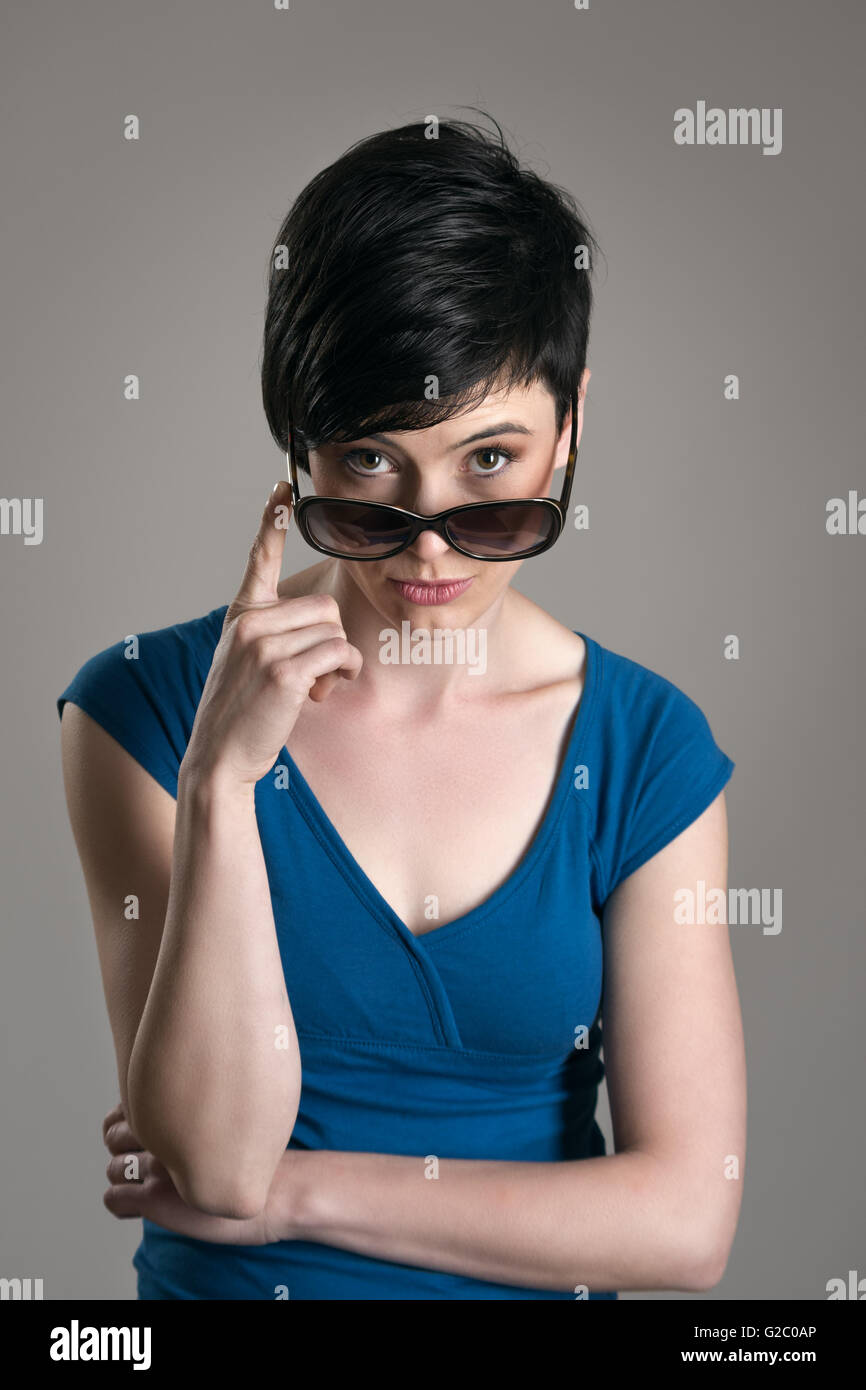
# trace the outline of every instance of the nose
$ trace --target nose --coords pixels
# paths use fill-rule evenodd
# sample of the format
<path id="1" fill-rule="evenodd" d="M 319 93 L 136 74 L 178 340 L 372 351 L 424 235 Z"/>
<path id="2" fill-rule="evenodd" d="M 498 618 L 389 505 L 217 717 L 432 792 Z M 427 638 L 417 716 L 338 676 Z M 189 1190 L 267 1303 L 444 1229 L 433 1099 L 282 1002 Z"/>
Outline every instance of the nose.
<path id="1" fill-rule="evenodd" d="M 409 486 L 400 498 L 389 499 L 421 516 L 433 516 L 460 501 L 452 495 L 444 495 L 448 490 L 440 486 L 436 487 L 433 478 L 425 475 L 418 479 L 416 488 Z M 421 532 L 407 549 L 421 560 L 429 562 L 440 558 L 447 553 L 455 553 L 445 538 L 429 529 Z"/>
<path id="2" fill-rule="evenodd" d="M 453 549 L 444 538 L 429 530 L 424 530 L 411 545 L 407 547 L 407 551 L 413 554 L 422 561 L 432 561 L 438 559 L 449 552 L 453 553 Z"/>

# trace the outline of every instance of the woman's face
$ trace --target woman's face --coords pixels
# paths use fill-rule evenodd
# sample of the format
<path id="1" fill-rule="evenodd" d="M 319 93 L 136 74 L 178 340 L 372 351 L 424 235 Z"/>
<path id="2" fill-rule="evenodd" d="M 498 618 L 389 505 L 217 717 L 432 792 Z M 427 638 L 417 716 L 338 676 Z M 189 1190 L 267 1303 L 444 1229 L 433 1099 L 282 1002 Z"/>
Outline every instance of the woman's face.
<path id="1" fill-rule="evenodd" d="M 425 429 L 366 435 L 347 443 L 323 444 L 308 454 L 312 481 L 316 494 L 360 498 L 394 505 L 431 516 L 450 507 L 487 500 L 549 496 L 554 472 L 567 463 L 571 428 L 570 410 L 557 437 L 554 398 L 542 383 L 529 387 L 491 393 L 476 408 Z M 523 561 L 487 562 L 462 555 L 433 531 L 424 531 L 400 554 L 377 561 L 337 560 L 343 584 L 356 587 L 383 618 L 395 625 L 408 618 L 413 626 L 468 627 L 498 599 Z M 583 422 L 583 397 L 590 374 L 586 369 L 581 382 L 577 440 L 579 445 Z"/>

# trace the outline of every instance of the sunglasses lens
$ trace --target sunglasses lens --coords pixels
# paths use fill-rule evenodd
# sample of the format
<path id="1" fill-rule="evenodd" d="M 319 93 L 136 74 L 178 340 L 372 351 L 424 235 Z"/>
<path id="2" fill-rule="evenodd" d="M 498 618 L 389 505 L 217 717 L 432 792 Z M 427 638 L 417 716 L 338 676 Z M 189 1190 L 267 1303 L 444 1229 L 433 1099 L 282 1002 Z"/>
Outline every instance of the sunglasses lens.
<path id="1" fill-rule="evenodd" d="M 533 501 L 523 502 L 516 501 L 497 507 L 487 506 L 459 513 L 447 522 L 448 533 L 458 545 L 480 557 L 520 556 L 545 547 L 554 539 L 556 532 L 556 519 L 552 509 Z"/>
<path id="2" fill-rule="evenodd" d="M 556 536 L 556 517 L 551 509 L 535 501 L 516 501 L 496 506 L 481 506 L 458 513 L 446 523 L 449 541 L 480 558 L 515 558 L 545 549 Z M 329 552 L 335 552 L 350 558 L 354 555 L 374 558 L 390 554 L 406 542 L 411 531 L 398 512 L 372 507 L 361 501 L 311 500 L 304 517 L 311 540 Z"/>
<path id="3" fill-rule="evenodd" d="M 324 500 L 320 502 L 312 501 L 305 511 L 305 520 L 312 538 L 318 544 L 346 555 L 361 554 L 371 557 L 388 554 L 407 538 L 410 530 L 397 514 L 371 507 L 362 502 Z"/>

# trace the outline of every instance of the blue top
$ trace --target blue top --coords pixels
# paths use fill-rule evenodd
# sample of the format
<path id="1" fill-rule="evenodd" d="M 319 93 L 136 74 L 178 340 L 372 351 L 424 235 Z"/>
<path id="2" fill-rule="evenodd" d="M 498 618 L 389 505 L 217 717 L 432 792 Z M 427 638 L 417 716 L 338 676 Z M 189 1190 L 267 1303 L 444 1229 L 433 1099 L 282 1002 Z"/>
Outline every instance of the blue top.
<path id="1" fill-rule="evenodd" d="M 479 907 L 416 938 L 355 861 L 286 748 L 254 791 L 258 823 L 271 889 L 278 942 L 302 1057 L 302 1094 L 290 1147 L 404 1154 L 425 1157 L 550 1162 L 605 1154 L 604 1138 L 594 1118 L 603 1065 L 600 1057 L 604 903 L 615 887 L 701 814 L 726 785 L 735 765 L 717 746 L 702 710 L 672 682 L 580 633 L 588 649 L 585 682 L 552 799 L 530 848 L 505 882 Z M 260 1247 L 224 1246 L 187 1238 L 143 1220 L 143 1237 L 135 1253 L 139 1299 L 573 1299 L 576 1293 L 517 1287 L 377 1259 L 319 1243 L 282 1242 Z M 129 640 L 120 641 L 87 660 L 56 702 L 71 700 L 99 722 L 172 796 L 226 610 L 225 605 L 201 617 L 140 634 L 137 657 Z M 615 1291 L 593 1291 L 589 1298 L 616 1298 Z"/>

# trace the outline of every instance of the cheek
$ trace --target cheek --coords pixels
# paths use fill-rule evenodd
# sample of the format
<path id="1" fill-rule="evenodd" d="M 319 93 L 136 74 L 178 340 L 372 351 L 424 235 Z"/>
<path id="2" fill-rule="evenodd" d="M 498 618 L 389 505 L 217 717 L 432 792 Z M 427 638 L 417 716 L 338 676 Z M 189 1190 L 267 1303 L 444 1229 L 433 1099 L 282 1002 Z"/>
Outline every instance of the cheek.
<path id="1" fill-rule="evenodd" d="M 392 587 L 387 583 L 388 567 L 394 563 L 395 558 L 399 561 L 399 556 L 382 561 L 356 562 L 344 560 L 340 562 L 344 567 L 351 581 L 359 591 L 369 598 L 376 596 L 380 597 Z"/>
<path id="2" fill-rule="evenodd" d="M 498 587 L 505 587 L 525 562 L 526 557 L 511 561 L 494 562 L 484 565 L 484 572 L 492 572 L 492 578 Z"/>

